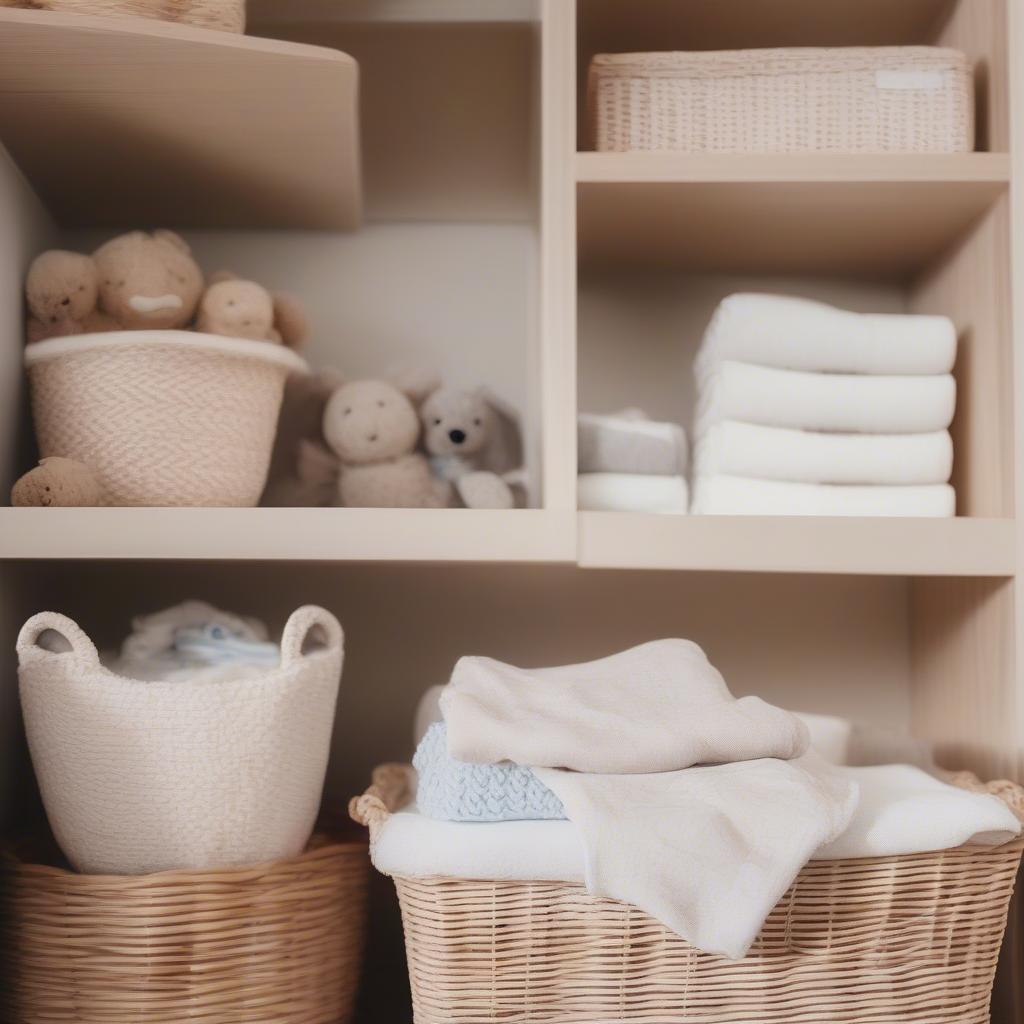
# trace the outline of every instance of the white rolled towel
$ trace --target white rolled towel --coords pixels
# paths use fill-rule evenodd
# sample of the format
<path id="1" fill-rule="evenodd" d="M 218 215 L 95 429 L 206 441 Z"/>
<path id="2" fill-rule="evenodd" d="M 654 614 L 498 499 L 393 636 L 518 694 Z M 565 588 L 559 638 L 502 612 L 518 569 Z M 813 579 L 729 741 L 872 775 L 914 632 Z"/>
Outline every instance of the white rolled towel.
<path id="1" fill-rule="evenodd" d="M 948 431 L 895 435 L 826 433 L 747 424 L 729 420 L 711 426 L 695 447 L 694 468 L 697 476 L 725 475 L 805 483 L 910 485 L 947 483 L 950 478 L 953 461 L 953 444 Z"/>
<path id="2" fill-rule="evenodd" d="M 578 475 L 578 506 L 580 510 L 593 511 L 639 512 L 673 514 L 686 514 L 688 510 L 688 489 L 686 480 L 681 477 L 645 474 L 607 473 L 587 473 Z"/>
<path id="3" fill-rule="evenodd" d="M 955 516 L 955 490 L 948 484 L 912 486 L 870 486 L 797 483 L 719 475 L 696 478 L 691 512 L 696 515 L 733 515 L 926 517 L 930 519 Z"/>
<path id="4" fill-rule="evenodd" d="M 740 293 L 729 296 L 719 304 L 706 331 L 695 364 L 698 381 L 709 373 L 717 363 L 729 359 L 769 366 L 810 371 L 897 375 L 922 375 L 950 373 L 954 363 L 957 345 L 956 330 L 951 320 L 941 316 L 896 314 L 859 314 L 807 299 L 779 295 Z"/>
<path id="5" fill-rule="evenodd" d="M 685 431 L 676 423 L 652 421 L 640 410 L 626 410 L 620 413 L 605 415 L 581 413 L 578 418 L 578 471 L 582 473 L 603 472 L 668 475 L 678 475 L 686 471 L 688 453 Z"/>
<path id="6" fill-rule="evenodd" d="M 951 374 L 928 376 L 875 376 L 802 372 L 764 367 L 726 360 L 701 383 L 694 434 L 699 439 L 710 426 L 727 419 L 763 425 L 817 430 L 888 434 L 933 432 L 950 427 L 956 406 L 956 381 Z"/>

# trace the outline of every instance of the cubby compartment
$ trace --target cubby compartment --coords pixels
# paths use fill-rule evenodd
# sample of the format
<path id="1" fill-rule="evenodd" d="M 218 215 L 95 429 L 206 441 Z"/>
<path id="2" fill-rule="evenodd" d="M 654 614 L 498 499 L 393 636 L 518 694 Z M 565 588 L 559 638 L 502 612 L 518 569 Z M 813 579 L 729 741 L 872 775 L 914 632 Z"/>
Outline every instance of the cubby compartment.
<path id="1" fill-rule="evenodd" d="M 590 149 L 585 112 L 587 70 L 594 54 L 660 51 L 702 51 L 791 47 L 842 47 L 931 45 L 962 50 L 975 68 L 976 150 L 1004 153 L 1009 147 L 1007 29 L 1007 0 L 913 0 L 894 5 L 878 0 L 852 5 L 837 3 L 822 4 L 809 0 L 783 0 L 768 7 L 753 0 L 700 0 L 682 5 L 670 0 L 637 0 L 625 7 L 614 0 L 577 0 L 578 147 Z"/>

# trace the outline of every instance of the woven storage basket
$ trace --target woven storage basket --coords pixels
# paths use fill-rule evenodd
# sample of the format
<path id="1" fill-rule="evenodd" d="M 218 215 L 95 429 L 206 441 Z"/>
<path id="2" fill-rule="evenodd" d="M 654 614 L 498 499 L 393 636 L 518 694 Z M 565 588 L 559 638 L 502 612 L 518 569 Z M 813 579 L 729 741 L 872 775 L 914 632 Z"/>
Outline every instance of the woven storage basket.
<path id="1" fill-rule="evenodd" d="M 141 874 L 163 870 L 260 863 L 298 854 L 307 844 L 320 806 L 343 656 L 343 633 L 336 619 L 323 609 L 308 605 L 291 614 L 281 639 L 281 667 L 248 677 L 222 681 L 141 682 L 124 678 L 102 667 L 93 643 L 73 621 L 48 611 L 32 617 L 22 629 L 17 642 L 21 702 L 30 751 L 52 831 L 68 859 L 80 871 L 109 874 Z M 69 649 L 64 654 L 42 648 L 38 642 L 48 631 L 63 636 Z M 303 654 L 307 637 L 321 640 L 321 648 Z"/>
<path id="2" fill-rule="evenodd" d="M 738 962 L 700 952 L 646 914 L 624 903 L 590 897 L 581 885 L 554 882 L 474 881 L 451 878 L 395 877 L 403 917 L 416 1024 L 544 1022 L 566 1024 L 627 1021 L 644 1024 L 988 1024 L 992 981 L 1024 840 L 993 848 L 980 846 L 909 856 L 809 863 L 769 917 L 748 956 Z M 351 816 L 370 827 L 371 842 L 388 815 L 407 800 L 412 789 L 411 768 L 386 766 L 375 773 L 374 785 L 350 805 Z M 1003 781 L 982 788 L 971 776 L 956 776 L 956 784 L 996 794 L 1024 819 L 1024 789 Z"/>
<path id="3" fill-rule="evenodd" d="M 304 361 L 284 346 L 182 331 L 126 331 L 49 339 L 29 345 L 24 351 L 40 455 L 74 458 L 96 471 L 110 505 L 255 506 L 265 483 L 287 374 L 308 370 Z"/>
<path id="4" fill-rule="evenodd" d="M 688 152 L 956 152 L 974 149 L 973 73 L 966 57 L 958 51 L 928 47 L 884 47 L 880 48 L 807 48 L 685 53 L 645 53 L 595 56 L 589 70 L 589 117 L 594 148 L 600 151 L 654 150 Z"/>
<path id="5" fill-rule="evenodd" d="M 358 983 L 364 942 L 369 864 L 365 842 L 316 837 L 300 856 L 259 866 L 213 871 L 178 871 L 132 877 L 82 875 L 34 862 L 12 850 L 0 858 L 0 927 L 5 983 L 0 986 L 0 1018 L 7 1024 L 263 1024 L 345 1024 L 350 1018 Z"/>
<path id="6" fill-rule="evenodd" d="M 0 0 L 0 7 L 6 6 L 77 14 L 138 16 L 239 33 L 245 30 L 245 0 Z"/>

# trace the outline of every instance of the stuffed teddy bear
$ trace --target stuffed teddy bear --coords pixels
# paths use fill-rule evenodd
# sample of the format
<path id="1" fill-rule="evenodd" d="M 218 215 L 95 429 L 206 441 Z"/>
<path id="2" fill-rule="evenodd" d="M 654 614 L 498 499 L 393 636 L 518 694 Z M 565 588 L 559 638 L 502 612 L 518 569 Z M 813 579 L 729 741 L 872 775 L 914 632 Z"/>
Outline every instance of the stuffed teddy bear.
<path id="1" fill-rule="evenodd" d="M 423 426 L 423 442 L 435 477 L 453 485 L 453 492 L 467 508 L 511 509 L 516 505 L 512 490 L 499 473 L 494 471 L 494 453 L 489 451 L 495 440 L 496 416 L 483 391 L 440 388 L 428 396 L 419 410 Z M 510 465 L 497 467 L 503 470 L 514 468 Z"/>
<path id="2" fill-rule="evenodd" d="M 346 507 L 418 507 L 441 508 L 449 505 L 450 485 L 434 478 L 426 458 L 415 450 L 420 436 L 420 422 L 414 404 L 395 385 L 381 380 L 359 380 L 343 384 L 330 398 L 324 411 L 323 434 L 328 445 L 340 462 L 336 503 Z"/>
<path id="3" fill-rule="evenodd" d="M 271 293 L 256 282 L 240 279 L 226 270 L 214 275 L 200 302 L 196 328 L 202 332 L 246 339 L 271 341 L 295 349 L 302 346 L 308 334 L 308 323 L 300 305 L 289 296 Z"/>
<path id="4" fill-rule="evenodd" d="M 27 339 L 29 343 L 50 338 L 111 329 L 116 326 L 111 319 L 97 311 L 98 291 L 98 276 L 93 260 L 87 255 L 64 250 L 50 250 L 43 253 L 32 262 L 27 275 L 25 289 L 28 308 Z"/>
<path id="5" fill-rule="evenodd" d="M 11 505 L 18 507 L 83 507 L 104 505 L 102 489 L 94 473 L 86 466 L 74 460 L 60 457 L 49 457 L 41 460 L 39 465 L 21 477 L 14 485 L 11 495 Z"/>
<path id="6" fill-rule="evenodd" d="M 203 275 L 184 240 L 173 231 L 159 230 L 151 234 L 141 231 L 133 231 L 114 238 L 95 251 L 93 258 L 98 276 L 99 308 L 116 322 L 120 329 L 182 329 L 192 322 L 203 288 Z"/>

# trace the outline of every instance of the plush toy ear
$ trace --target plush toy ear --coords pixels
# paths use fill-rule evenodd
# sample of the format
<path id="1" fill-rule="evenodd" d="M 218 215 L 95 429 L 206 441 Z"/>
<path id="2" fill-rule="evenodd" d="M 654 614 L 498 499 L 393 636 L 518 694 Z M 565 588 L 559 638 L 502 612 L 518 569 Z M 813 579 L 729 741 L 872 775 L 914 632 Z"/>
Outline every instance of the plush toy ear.
<path id="1" fill-rule="evenodd" d="M 183 237 L 175 232 L 168 229 L 158 229 L 153 232 L 153 238 L 169 243 L 187 254 L 191 254 L 190 247 Z"/>
<path id="2" fill-rule="evenodd" d="M 309 321 L 304 309 L 298 300 L 288 294 L 272 294 L 274 313 L 274 325 L 280 334 L 284 345 L 292 349 L 298 349 L 302 347 L 308 338 L 310 331 Z"/>
<path id="3" fill-rule="evenodd" d="M 405 395 L 414 405 L 418 409 L 428 397 L 440 388 L 442 383 L 439 373 L 435 369 L 410 363 L 398 363 L 393 365 L 385 375 L 385 379 Z"/>

